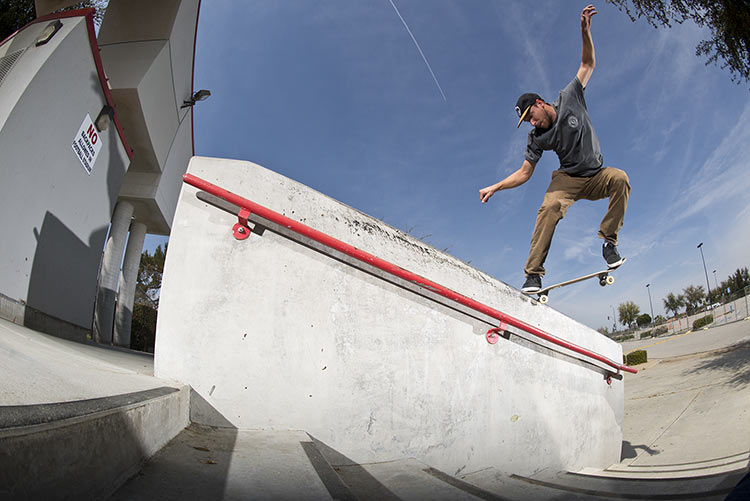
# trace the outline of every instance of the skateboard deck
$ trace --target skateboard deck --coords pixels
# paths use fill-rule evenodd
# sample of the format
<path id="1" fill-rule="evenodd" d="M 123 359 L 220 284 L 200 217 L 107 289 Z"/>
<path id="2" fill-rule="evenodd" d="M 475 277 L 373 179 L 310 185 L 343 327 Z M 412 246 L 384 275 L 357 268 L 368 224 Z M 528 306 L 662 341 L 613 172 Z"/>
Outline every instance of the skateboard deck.
<path id="1" fill-rule="evenodd" d="M 543 288 L 535 292 L 523 293 L 530 296 L 537 295 L 540 303 L 545 304 L 548 302 L 548 292 L 553 289 L 563 287 L 593 278 L 598 276 L 600 286 L 610 285 L 614 283 L 614 277 L 609 274 L 616 270 L 625 263 L 626 259 L 624 259 L 620 265 L 614 268 L 610 268 L 592 273 Z"/>

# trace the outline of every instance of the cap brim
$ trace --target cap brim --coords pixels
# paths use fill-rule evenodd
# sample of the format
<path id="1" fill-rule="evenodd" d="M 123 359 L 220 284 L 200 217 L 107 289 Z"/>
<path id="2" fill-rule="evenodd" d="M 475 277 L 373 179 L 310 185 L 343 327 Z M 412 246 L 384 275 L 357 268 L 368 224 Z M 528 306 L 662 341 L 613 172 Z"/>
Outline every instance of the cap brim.
<path id="1" fill-rule="evenodd" d="M 522 114 L 520 118 L 518 123 L 517 128 L 519 128 L 522 122 L 523 122 L 531 107 L 532 106 L 528 106 Z"/>

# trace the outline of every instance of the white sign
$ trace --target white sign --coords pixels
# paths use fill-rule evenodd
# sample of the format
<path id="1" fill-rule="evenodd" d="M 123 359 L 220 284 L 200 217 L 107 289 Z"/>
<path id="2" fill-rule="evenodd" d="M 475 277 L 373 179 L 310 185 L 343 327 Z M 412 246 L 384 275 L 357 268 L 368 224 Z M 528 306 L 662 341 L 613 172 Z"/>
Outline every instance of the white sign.
<path id="1" fill-rule="evenodd" d="M 72 142 L 72 146 L 73 150 L 88 174 L 91 175 L 93 167 L 102 146 L 102 142 L 98 132 L 88 113 L 84 119 L 78 132 Z"/>

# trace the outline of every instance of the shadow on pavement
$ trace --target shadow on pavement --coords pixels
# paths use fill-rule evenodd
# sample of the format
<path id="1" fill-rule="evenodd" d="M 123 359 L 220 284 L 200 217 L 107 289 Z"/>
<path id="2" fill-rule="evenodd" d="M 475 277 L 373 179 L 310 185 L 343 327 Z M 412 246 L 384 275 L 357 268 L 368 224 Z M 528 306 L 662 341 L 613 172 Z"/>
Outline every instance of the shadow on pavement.
<path id="1" fill-rule="evenodd" d="M 744 387 L 750 385 L 750 364 L 747 363 L 750 356 L 750 341 L 746 341 L 729 347 L 718 352 L 702 361 L 695 369 L 697 372 L 718 370 L 732 374 L 727 383 L 737 387 Z"/>
<path id="2" fill-rule="evenodd" d="M 620 461 L 623 461 L 627 459 L 632 459 L 638 457 L 637 449 L 641 449 L 645 452 L 652 456 L 660 454 L 661 451 L 651 448 L 645 445 L 632 445 L 629 441 L 623 440 L 621 450 L 621 456 Z"/>

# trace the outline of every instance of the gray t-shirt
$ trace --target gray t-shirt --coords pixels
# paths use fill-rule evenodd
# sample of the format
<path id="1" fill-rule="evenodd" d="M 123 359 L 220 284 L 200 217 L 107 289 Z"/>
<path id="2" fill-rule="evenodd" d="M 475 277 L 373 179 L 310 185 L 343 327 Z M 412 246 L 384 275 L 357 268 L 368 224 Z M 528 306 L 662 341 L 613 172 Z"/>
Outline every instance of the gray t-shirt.
<path id="1" fill-rule="evenodd" d="M 579 177 L 589 177 L 594 175 L 601 169 L 603 162 L 600 145 L 589 116 L 584 97 L 584 89 L 578 78 L 575 78 L 561 91 L 559 97 L 552 105 L 557 113 L 557 119 L 547 131 L 535 128 L 529 132 L 525 158 L 532 163 L 538 162 L 544 150 L 554 150 L 558 156 L 560 163 L 560 170 L 572 176 Z"/>

